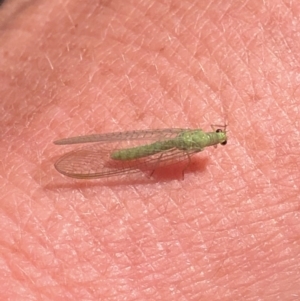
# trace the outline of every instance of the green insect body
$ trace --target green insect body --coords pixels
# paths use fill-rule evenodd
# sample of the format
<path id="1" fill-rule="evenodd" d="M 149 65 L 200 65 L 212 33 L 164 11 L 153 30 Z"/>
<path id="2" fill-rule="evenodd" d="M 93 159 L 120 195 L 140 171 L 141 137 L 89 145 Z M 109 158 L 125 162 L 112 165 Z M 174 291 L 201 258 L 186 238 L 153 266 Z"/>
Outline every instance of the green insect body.
<path id="1" fill-rule="evenodd" d="M 181 133 L 176 137 L 172 139 L 152 143 L 146 145 L 129 148 L 113 151 L 111 154 L 111 158 L 115 160 L 131 160 L 153 155 L 174 148 L 184 151 L 190 150 L 194 150 L 198 152 L 202 151 L 205 147 L 215 145 L 222 143 L 227 140 L 226 133 L 221 131 L 215 132 L 205 132 L 199 129 L 200 130 L 187 130 Z"/>
<path id="2" fill-rule="evenodd" d="M 61 173 L 70 177 L 85 179 L 100 178 L 137 172 L 141 170 L 152 170 L 159 166 L 172 164 L 187 158 L 190 160 L 190 156 L 201 151 L 206 147 L 220 144 L 224 145 L 227 143 L 226 126 L 224 130 L 218 129 L 213 132 L 206 132 L 200 129 L 169 129 L 147 130 L 88 135 L 61 139 L 54 142 L 55 144 L 62 145 L 83 143 L 89 145 L 67 153 L 57 160 L 54 167 Z"/>

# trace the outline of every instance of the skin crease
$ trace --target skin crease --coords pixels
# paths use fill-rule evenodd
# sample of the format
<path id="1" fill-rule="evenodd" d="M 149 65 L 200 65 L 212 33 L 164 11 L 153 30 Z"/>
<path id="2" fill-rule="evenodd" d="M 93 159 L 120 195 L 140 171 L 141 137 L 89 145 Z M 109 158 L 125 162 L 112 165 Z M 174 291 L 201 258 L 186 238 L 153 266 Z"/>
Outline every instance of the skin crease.
<path id="1" fill-rule="evenodd" d="M 0 8 L 0 39 L 1 159 L 0 294 L 3 300 L 258 300 L 299 300 L 300 242 L 299 179 L 299 89 L 300 1 L 178 1 L 115 1 L 87 1 L 5 1 Z M 181 180 L 181 166 L 155 172 L 151 180 L 142 174 L 119 179 L 83 181 L 66 178 L 55 171 L 53 164 L 58 157 L 73 147 L 55 146 L 51 141 L 69 136 L 125 130 L 174 127 L 202 128 L 210 132 L 210 124 L 228 122 L 228 145 L 207 149 L 195 156 Z"/>

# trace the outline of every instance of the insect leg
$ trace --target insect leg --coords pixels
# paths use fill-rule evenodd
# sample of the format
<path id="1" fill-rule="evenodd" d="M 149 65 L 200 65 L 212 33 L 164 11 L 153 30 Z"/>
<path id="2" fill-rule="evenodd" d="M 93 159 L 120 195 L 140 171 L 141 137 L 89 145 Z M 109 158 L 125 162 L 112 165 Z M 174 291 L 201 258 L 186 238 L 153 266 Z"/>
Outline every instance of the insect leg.
<path id="1" fill-rule="evenodd" d="M 157 162 L 156 162 L 150 175 L 150 177 L 152 177 L 157 167 L 159 166 L 161 158 L 162 158 L 164 153 L 162 152 L 158 159 L 157 158 Z"/>

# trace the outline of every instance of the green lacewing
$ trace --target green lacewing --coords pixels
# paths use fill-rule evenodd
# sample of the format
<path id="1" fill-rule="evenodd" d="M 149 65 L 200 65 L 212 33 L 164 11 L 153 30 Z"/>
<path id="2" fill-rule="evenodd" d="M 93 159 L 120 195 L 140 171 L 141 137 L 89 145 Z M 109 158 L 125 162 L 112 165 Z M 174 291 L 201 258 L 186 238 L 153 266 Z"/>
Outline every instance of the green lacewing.
<path id="1" fill-rule="evenodd" d="M 89 135 L 66 138 L 54 141 L 55 145 L 85 144 L 85 146 L 69 152 L 65 154 L 56 161 L 55 166 L 56 170 L 62 174 L 69 177 L 82 179 L 105 178 L 118 175 L 124 175 L 141 171 L 153 170 L 158 167 L 164 166 L 188 159 L 190 161 L 191 156 L 201 151 L 206 147 L 219 144 L 223 145 L 227 144 L 226 125 L 223 129 L 218 129 L 212 132 L 206 132 L 200 129 L 183 129 L 179 128 L 167 129 L 142 130 Z"/>

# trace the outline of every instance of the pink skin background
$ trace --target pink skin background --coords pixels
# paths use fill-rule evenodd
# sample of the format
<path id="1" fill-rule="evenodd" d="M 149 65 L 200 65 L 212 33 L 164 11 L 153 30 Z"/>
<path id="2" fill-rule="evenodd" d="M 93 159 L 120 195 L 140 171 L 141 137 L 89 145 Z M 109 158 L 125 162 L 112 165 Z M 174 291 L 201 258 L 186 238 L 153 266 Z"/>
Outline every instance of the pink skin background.
<path id="1" fill-rule="evenodd" d="M 0 190 L 0 300 L 300 300 L 300 215 L 299 211 L 300 95 L 300 1 L 242 1 L 188 1 L 184 0 L 162 1 L 153 0 L 133 1 L 115 0 L 105 1 L 26 1 L 6 0 L 0 7 L 0 96 L 1 104 L 0 131 L 1 139 Z M 53 164 L 58 157 L 71 148 L 52 144 L 53 140 L 69 136 L 125 130 L 181 127 L 211 129 L 210 124 L 228 124 L 228 145 L 208 148 L 194 157 L 182 180 L 181 165 L 155 172 L 151 179 L 142 173 L 113 179 L 82 181 L 64 177 L 54 169 Z"/>

